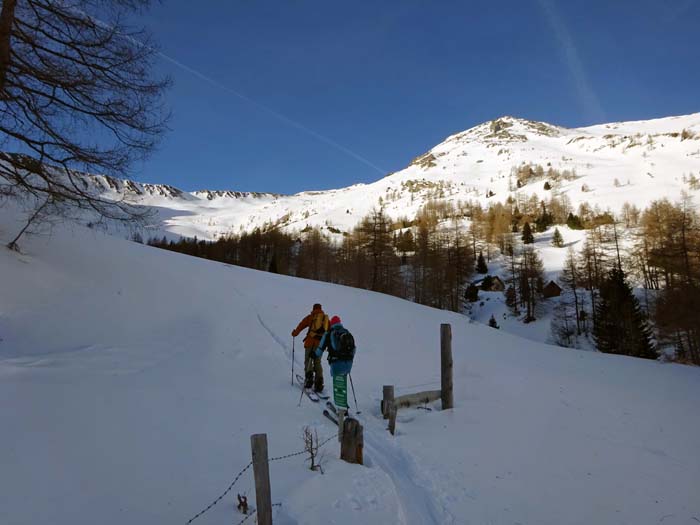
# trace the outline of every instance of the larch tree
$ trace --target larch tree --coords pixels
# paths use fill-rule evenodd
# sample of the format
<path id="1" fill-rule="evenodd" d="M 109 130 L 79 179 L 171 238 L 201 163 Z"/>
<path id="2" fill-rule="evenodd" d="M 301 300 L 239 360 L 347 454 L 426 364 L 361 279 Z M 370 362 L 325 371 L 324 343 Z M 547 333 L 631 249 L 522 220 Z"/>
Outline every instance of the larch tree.
<path id="1" fill-rule="evenodd" d="M 541 287 L 543 271 L 543 262 L 533 247 L 528 246 L 523 249 L 520 259 L 519 270 L 519 285 L 520 297 L 526 308 L 526 315 L 525 322 L 530 322 L 535 320 L 535 309 L 537 302 L 538 288 Z"/>

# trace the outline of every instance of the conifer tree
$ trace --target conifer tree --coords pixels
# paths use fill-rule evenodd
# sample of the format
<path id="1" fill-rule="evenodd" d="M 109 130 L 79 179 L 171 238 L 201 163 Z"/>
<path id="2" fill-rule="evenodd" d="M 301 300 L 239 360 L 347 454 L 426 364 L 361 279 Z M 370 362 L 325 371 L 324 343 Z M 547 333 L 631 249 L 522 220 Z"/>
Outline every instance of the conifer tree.
<path id="1" fill-rule="evenodd" d="M 515 288 L 513 285 L 509 285 L 505 292 L 505 299 L 506 305 L 514 311 L 515 315 L 520 315 L 517 307 L 517 293 Z"/>
<path id="2" fill-rule="evenodd" d="M 268 272 L 277 274 L 278 272 L 279 274 L 277 262 L 277 257 L 275 253 L 273 253 L 270 262 L 268 269 Z"/>
<path id="3" fill-rule="evenodd" d="M 563 247 L 564 243 L 563 237 L 558 229 L 559 228 L 555 228 L 552 240 L 552 245 L 559 248 Z"/>
<path id="4" fill-rule="evenodd" d="M 656 360 L 657 356 L 651 340 L 651 332 L 647 324 L 639 303 L 626 280 L 625 272 L 619 267 L 614 267 L 600 286 L 600 296 L 595 309 L 595 323 L 593 333 L 598 350 L 605 353 L 619 354 Z"/>
<path id="5" fill-rule="evenodd" d="M 584 227 L 581 219 L 578 215 L 574 215 L 571 211 L 568 215 L 566 223 L 569 228 L 575 230 L 579 230 L 584 229 Z"/>
<path id="6" fill-rule="evenodd" d="M 470 284 L 467 288 L 465 292 L 465 299 L 470 302 L 474 302 L 478 301 L 478 289 L 474 284 Z"/>
<path id="7" fill-rule="evenodd" d="M 488 273 L 488 268 L 485 259 L 483 255 L 483 252 L 480 252 L 478 258 L 476 269 L 477 273 L 484 274 Z"/>
<path id="8" fill-rule="evenodd" d="M 534 243 L 534 237 L 532 233 L 531 227 L 529 222 L 526 222 L 523 227 L 522 236 L 522 242 L 525 244 L 530 244 Z"/>

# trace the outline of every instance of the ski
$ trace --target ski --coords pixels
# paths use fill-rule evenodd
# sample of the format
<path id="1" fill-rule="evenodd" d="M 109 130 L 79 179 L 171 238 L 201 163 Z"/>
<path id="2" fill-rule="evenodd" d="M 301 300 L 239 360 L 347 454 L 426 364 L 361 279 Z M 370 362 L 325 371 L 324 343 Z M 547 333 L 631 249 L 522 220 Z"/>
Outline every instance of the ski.
<path id="1" fill-rule="evenodd" d="M 336 426 L 338 426 L 338 421 L 337 419 L 333 417 L 329 411 L 324 409 L 323 414 L 324 416 L 334 423 L 335 423 Z"/>
<path id="2" fill-rule="evenodd" d="M 326 401 L 326 406 L 330 411 L 333 414 L 337 417 L 338 415 L 338 410 L 336 406 L 330 401 Z M 346 417 L 357 418 L 354 416 L 360 414 L 360 412 L 355 412 L 355 415 L 351 414 L 350 410 L 348 407 L 346 410 L 345 408 L 346 416 Z"/>
<path id="3" fill-rule="evenodd" d="M 302 376 L 296 375 L 300 387 L 306 396 L 313 402 L 319 403 L 320 399 L 312 390 L 305 388 L 303 378 L 300 377 Z"/>
<path id="4" fill-rule="evenodd" d="M 313 402 L 319 403 L 320 399 L 313 391 L 304 388 L 304 392 L 309 399 Z"/>
<path id="5" fill-rule="evenodd" d="M 317 396 L 318 396 L 318 398 L 326 400 L 330 398 L 330 396 L 326 394 L 315 392 L 312 393 Z M 298 382 L 302 385 L 304 385 L 305 381 L 304 377 L 298 374 L 296 374 L 296 378 Z"/>

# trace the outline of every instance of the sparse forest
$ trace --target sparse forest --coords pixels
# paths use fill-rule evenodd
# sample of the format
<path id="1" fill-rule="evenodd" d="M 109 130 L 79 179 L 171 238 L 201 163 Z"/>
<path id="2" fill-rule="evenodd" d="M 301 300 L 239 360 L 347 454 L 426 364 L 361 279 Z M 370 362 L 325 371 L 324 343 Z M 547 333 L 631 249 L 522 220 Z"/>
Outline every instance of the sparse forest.
<path id="1" fill-rule="evenodd" d="M 558 281 L 562 291 L 552 315 L 552 338 L 561 346 L 580 347 L 585 339 L 602 351 L 656 359 L 658 350 L 675 348 L 675 359 L 700 365 L 700 221 L 687 196 L 679 205 L 662 199 L 643 211 L 626 203 L 618 216 L 583 203 L 575 211 L 566 198 L 553 192 L 547 200 L 521 196 L 484 208 L 479 203 L 432 199 L 425 204 L 415 219 L 391 220 L 380 206 L 374 209 L 350 232 L 340 234 L 309 227 L 298 233 L 282 232 L 273 225 L 247 233 L 227 235 L 214 242 L 191 239 L 150 239 L 151 245 L 227 263 L 382 292 L 431 306 L 459 312 L 479 299 L 479 287 L 470 283 L 480 275 L 488 274 L 490 261 L 497 256 L 502 257 L 505 304 L 525 323 L 536 321 L 544 287 L 543 262 L 533 244 L 536 235 L 556 224 L 586 230 L 585 242 L 575 249 L 570 246 Z M 560 248 L 565 246 L 564 236 L 556 227 L 550 244 Z"/>

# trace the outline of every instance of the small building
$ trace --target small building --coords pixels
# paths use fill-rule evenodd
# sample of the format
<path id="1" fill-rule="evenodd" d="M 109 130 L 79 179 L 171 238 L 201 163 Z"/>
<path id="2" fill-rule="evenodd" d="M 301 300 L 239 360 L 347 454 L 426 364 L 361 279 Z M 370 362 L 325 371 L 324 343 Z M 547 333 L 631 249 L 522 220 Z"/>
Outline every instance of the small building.
<path id="1" fill-rule="evenodd" d="M 504 291 L 506 287 L 504 282 L 497 276 L 488 276 L 482 280 L 480 284 L 480 288 L 484 291 L 489 291 L 493 292 L 500 291 Z"/>
<path id="2" fill-rule="evenodd" d="M 544 286 L 543 291 L 543 296 L 545 299 L 553 297 L 557 297 L 561 295 L 562 289 L 558 284 L 551 280 L 548 284 Z"/>

